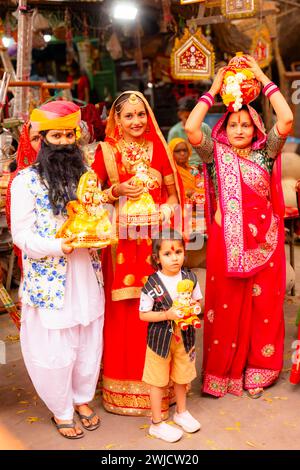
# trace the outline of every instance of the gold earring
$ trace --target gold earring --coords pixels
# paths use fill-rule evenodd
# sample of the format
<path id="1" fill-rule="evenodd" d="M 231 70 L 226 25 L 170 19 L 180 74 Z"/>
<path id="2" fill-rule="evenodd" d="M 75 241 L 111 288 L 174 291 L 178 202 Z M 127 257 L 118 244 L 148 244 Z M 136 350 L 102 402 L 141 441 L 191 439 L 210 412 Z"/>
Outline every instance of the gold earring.
<path id="1" fill-rule="evenodd" d="M 120 123 L 117 124 L 118 132 L 119 136 L 122 137 L 123 135 L 122 128 L 120 124 Z"/>

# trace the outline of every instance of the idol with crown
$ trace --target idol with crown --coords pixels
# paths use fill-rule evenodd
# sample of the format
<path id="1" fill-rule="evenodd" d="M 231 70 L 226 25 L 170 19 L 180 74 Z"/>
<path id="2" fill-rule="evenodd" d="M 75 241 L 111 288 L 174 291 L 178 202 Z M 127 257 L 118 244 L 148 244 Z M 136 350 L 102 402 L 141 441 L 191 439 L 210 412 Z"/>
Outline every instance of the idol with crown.
<path id="1" fill-rule="evenodd" d="M 112 227 L 107 210 L 103 208 L 103 204 L 108 202 L 108 197 L 106 193 L 99 188 L 98 179 L 96 173 L 90 170 L 83 174 L 80 179 L 77 190 L 77 200 L 70 201 L 67 205 L 67 210 L 68 218 L 56 234 L 56 238 L 74 238 L 70 245 L 76 248 L 103 248 L 112 243 Z"/>
<path id="2" fill-rule="evenodd" d="M 194 287 L 194 282 L 188 279 L 185 279 L 178 282 L 177 287 L 177 295 L 173 302 L 172 306 L 176 311 L 179 317 L 179 319 L 174 320 L 175 324 L 179 326 L 183 330 L 187 330 L 190 325 L 197 329 L 201 327 L 201 323 L 198 316 L 201 312 L 201 308 L 200 303 L 192 299 L 192 294 Z"/>
<path id="3" fill-rule="evenodd" d="M 129 174 L 133 175 L 128 183 L 134 187 L 139 187 L 143 189 L 142 193 L 137 201 L 128 199 L 121 208 L 119 216 L 119 223 L 126 226 L 129 225 L 139 226 L 150 225 L 155 225 L 159 223 L 160 217 L 159 210 L 149 192 L 159 187 L 157 178 L 151 174 L 151 169 L 149 152 L 149 148 L 145 143 L 139 144 L 132 142 L 127 144 L 124 140 L 120 142 L 122 157 L 122 161 Z M 135 102 L 135 98 L 131 97 L 131 102 Z"/>

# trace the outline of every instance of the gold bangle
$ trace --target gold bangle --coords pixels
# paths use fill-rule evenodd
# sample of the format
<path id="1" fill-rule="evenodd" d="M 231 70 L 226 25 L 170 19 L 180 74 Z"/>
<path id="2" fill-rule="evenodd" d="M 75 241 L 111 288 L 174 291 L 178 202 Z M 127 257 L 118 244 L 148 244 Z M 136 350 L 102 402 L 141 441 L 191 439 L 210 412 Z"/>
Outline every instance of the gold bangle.
<path id="1" fill-rule="evenodd" d="M 116 202 L 119 198 L 119 196 L 117 197 L 113 195 L 113 190 L 117 185 L 119 183 L 117 183 L 113 184 L 107 191 L 107 194 L 110 200 L 114 202 L 115 200 Z"/>

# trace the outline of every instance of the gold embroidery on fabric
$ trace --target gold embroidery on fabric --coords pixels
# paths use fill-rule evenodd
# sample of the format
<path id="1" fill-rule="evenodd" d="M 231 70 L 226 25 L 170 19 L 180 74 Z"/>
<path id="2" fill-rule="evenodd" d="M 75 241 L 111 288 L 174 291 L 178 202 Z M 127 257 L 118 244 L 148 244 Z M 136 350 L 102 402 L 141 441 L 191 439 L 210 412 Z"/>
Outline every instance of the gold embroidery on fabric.
<path id="1" fill-rule="evenodd" d="M 175 184 L 175 179 L 173 174 L 168 175 L 164 176 L 163 180 L 164 180 L 165 185 L 170 185 Z"/>
<path id="2" fill-rule="evenodd" d="M 146 416 L 150 416 L 151 412 L 150 399 L 149 395 L 150 387 L 146 383 L 139 381 L 125 381 L 110 379 L 104 376 L 103 377 L 103 404 L 105 409 L 114 413 L 122 415 Z M 162 402 L 162 409 L 163 419 L 167 419 L 168 415 L 169 401 L 170 401 L 168 388 L 166 388 L 164 394 Z"/>
<path id="3" fill-rule="evenodd" d="M 125 261 L 125 257 L 123 253 L 121 251 L 117 256 L 117 264 L 123 264 Z"/>
<path id="4" fill-rule="evenodd" d="M 134 284 L 135 280 L 135 276 L 132 274 L 128 274 L 124 277 L 123 282 L 126 286 L 132 286 Z"/>
<path id="5" fill-rule="evenodd" d="M 255 284 L 253 284 L 252 291 L 252 296 L 259 296 L 261 294 L 262 290 L 260 286 L 261 285 Z"/>
<path id="6" fill-rule="evenodd" d="M 141 280 L 141 281 L 144 285 L 147 281 L 149 276 L 144 276 Z"/>
<path id="7" fill-rule="evenodd" d="M 125 287 L 127 288 L 116 289 L 112 291 L 112 300 L 115 301 L 131 299 L 140 298 L 141 291 L 141 287 Z"/>
<path id="8" fill-rule="evenodd" d="M 151 265 L 151 259 L 152 259 L 151 255 L 148 255 L 146 259 L 146 262 Z"/>
<path id="9" fill-rule="evenodd" d="M 270 357 L 274 355 L 275 351 L 275 346 L 271 344 L 268 344 L 264 346 L 261 351 L 263 356 L 266 357 Z"/>
<path id="10" fill-rule="evenodd" d="M 100 144 L 102 149 L 104 161 L 109 180 L 112 185 L 116 183 L 119 183 L 119 175 L 116 162 L 115 154 L 112 147 L 106 142 L 100 142 Z"/>

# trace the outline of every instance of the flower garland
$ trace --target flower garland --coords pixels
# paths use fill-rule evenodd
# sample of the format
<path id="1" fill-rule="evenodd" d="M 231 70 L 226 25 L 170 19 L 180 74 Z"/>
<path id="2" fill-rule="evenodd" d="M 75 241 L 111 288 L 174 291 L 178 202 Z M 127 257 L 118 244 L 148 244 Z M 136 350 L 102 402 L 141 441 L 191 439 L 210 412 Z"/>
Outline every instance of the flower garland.
<path id="1" fill-rule="evenodd" d="M 226 72 L 224 78 L 224 93 L 222 97 L 224 104 L 227 106 L 231 105 L 235 112 L 242 108 L 243 102 L 243 96 L 242 85 L 244 81 L 255 78 L 254 73 L 247 69 L 237 69 L 236 73 L 229 71 Z"/>

